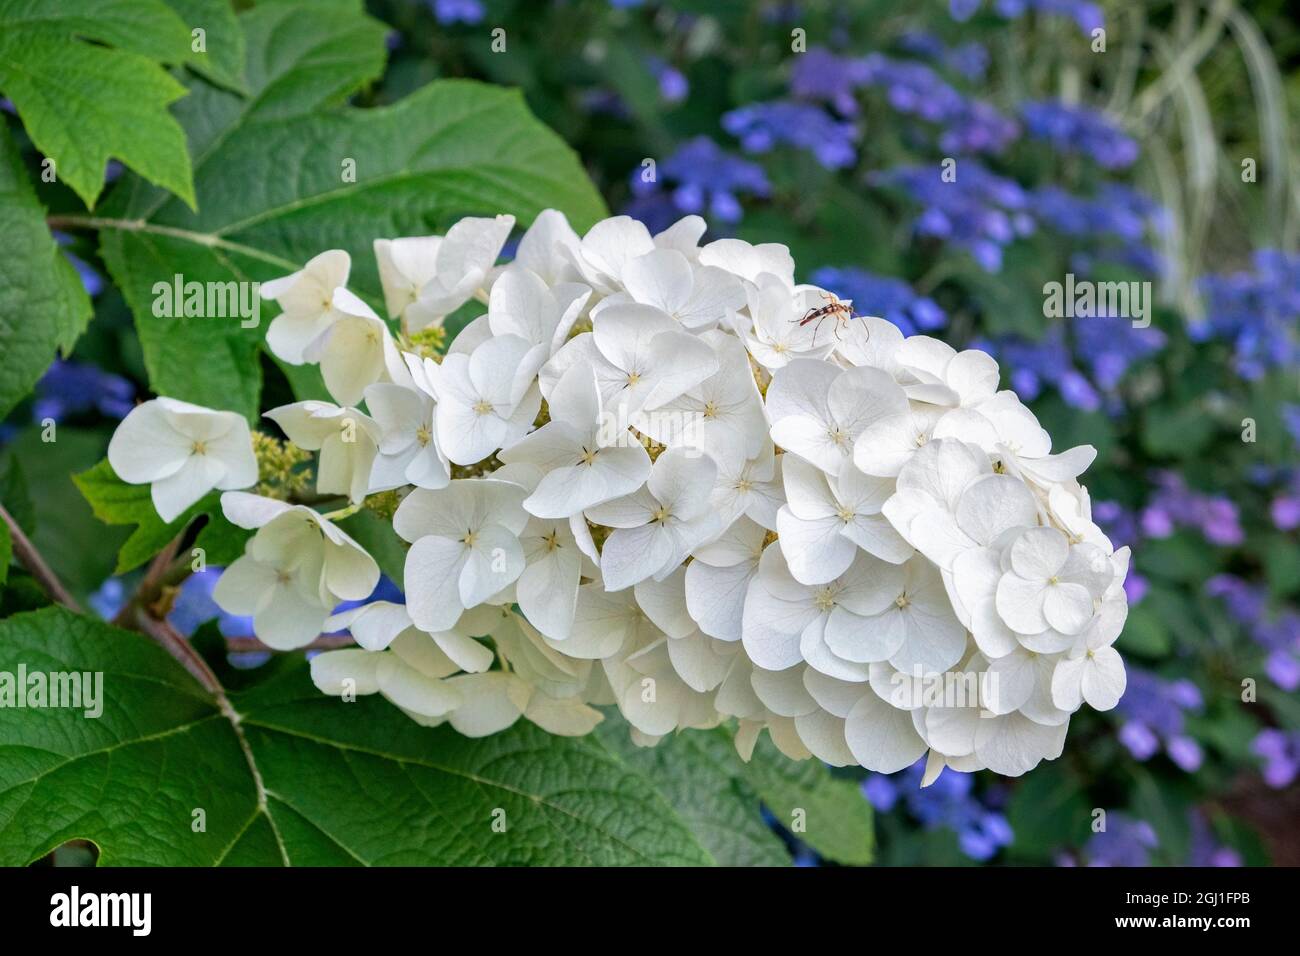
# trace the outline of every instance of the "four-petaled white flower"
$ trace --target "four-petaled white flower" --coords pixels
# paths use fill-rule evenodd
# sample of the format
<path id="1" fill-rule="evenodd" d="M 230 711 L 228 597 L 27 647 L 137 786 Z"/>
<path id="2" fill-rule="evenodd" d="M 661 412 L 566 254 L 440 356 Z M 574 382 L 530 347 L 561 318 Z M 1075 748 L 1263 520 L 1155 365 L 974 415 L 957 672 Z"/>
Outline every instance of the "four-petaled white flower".
<path id="1" fill-rule="evenodd" d="M 805 461 L 792 455 L 782 468 L 788 504 L 781 506 L 777 516 L 777 529 L 781 546 L 793 576 L 804 584 L 822 584 L 838 576 L 847 570 L 859 548 L 890 563 L 902 563 L 914 551 L 881 513 L 882 506 L 894 491 L 893 482 L 865 475 L 850 464 L 845 464 L 837 477 L 832 478 Z"/>
<path id="2" fill-rule="evenodd" d="M 778 370 L 768 388 L 766 398 L 772 438 L 776 445 L 804 459 L 832 476 L 838 475 L 844 464 L 853 458 L 855 442 L 862 431 L 883 418 L 907 409 L 907 400 L 898 386 L 886 373 L 870 368 L 840 369 L 828 363 L 801 358 L 793 361 Z"/>
<path id="3" fill-rule="evenodd" d="M 228 567 L 218 580 L 213 593 L 214 600 L 229 613 L 251 615 L 260 641 L 275 649 L 290 649 L 306 645 L 319 635 L 333 609 L 343 601 L 361 601 L 370 595 L 379 580 L 379 569 L 373 558 L 350 536 L 310 508 L 242 492 L 226 492 L 220 501 L 226 518 L 234 525 L 258 532 L 247 543 L 244 554 Z"/>
<path id="4" fill-rule="evenodd" d="M 169 523 L 214 489 L 229 490 L 245 488 L 258 482 L 258 468 L 247 421 L 235 412 L 213 410 L 169 398 L 159 398 L 140 404 L 131 410 L 115 432 L 108 447 L 108 461 L 120 479 L 131 484 L 150 484 L 151 500 L 162 521 Z"/>
<path id="5" fill-rule="evenodd" d="M 404 580 L 411 620 L 423 631 L 442 631 L 452 628 L 463 612 L 486 601 L 516 581 L 524 569 L 525 559 L 519 537 L 529 518 L 520 505 L 528 490 L 515 483 L 493 479 L 456 479 L 440 490 L 415 489 L 402 501 L 394 516 L 394 531 L 412 545 L 407 554 Z"/>
<path id="6" fill-rule="evenodd" d="M 531 426 L 540 408 L 541 396 L 535 381 L 536 371 L 545 357 L 541 346 L 533 346 L 518 336 L 509 335 L 488 339 L 468 354 L 448 354 L 441 364 L 428 363 L 426 369 L 437 397 L 436 417 L 438 445 L 449 460 L 458 465 L 472 465 L 520 439 Z"/>
<path id="7" fill-rule="evenodd" d="M 733 324 L 744 338 L 749 351 L 759 363 L 769 370 L 780 369 L 796 358 L 823 359 L 835 348 L 838 316 L 825 317 L 804 323 L 810 312 L 831 304 L 823 291 L 812 286 L 792 287 L 774 275 L 766 274 L 759 275 L 757 284 L 748 287 L 748 318 L 742 319 L 732 312 Z"/>
<path id="8" fill-rule="evenodd" d="M 613 528 L 601 551 L 601 572 L 607 590 L 617 591 L 650 577 L 660 578 L 670 573 L 694 549 L 717 534 L 720 529 L 717 515 L 709 508 L 709 498 L 716 475 L 716 466 L 708 456 L 694 456 L 686 449 L 670 449 L 659 456 L 652 468 L 645 487 L 627 496 L 587 509 L 587 515 L 594 522 Z"/>
<path id="9" fill-rule="evenodd" d="M 587 508 L 631 493 L 641 486 L 650 473 L 651 461 L 644 447 L 625 427 L 620 428 L 605 415 L 592 371 L 584 365 L 574 365 L 552 391 L 549 403 L 551 421 L 506 449 L 499 456 L 507 463 L 528 463 L 542 469 L 544 476 L 523 504 L 529 514 L 542 518 L 567 518 L 581 514 Z"/>

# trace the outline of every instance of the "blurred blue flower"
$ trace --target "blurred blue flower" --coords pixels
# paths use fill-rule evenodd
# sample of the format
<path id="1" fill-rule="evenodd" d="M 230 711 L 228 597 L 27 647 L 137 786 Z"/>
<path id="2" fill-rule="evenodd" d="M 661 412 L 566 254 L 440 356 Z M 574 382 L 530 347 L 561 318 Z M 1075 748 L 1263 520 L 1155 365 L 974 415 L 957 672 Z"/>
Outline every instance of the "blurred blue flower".
<path id="1" fill-rule="evenodd" d="M 1105 829 L 1093 834 L 1083 849 L 1082 854 L 1085 864 L 1090 867 L 1141 867 L 1150 865 L 1150 851 L 1158 846 L 1158 839 L 1152 826 L 1145 821 L 1133 818 L 1121 812 L 1115 811 L 1107 814 Z"/>
<path id="2" fill-rule="evenodd" d="M 947 153 L 999 153 L 1020 134 L 1018 125 L 986 102 L 966 97 L 946 82 L 930 67 L 922 63 L 892 58 L 873 52 L 862 61 L 865 71 L 864 85 L 883 88 L 890 106 L 899 113 L 943 125 L 938 146 Z"/>
<path id="3" fill-rule="evenodd" d="M 1213 337 L 1230 342 L 1234 348 L 1234 366 L 1242 377 L 1251 380 L 1260 378 L 1271 368 L 1290 367 L 1300 363 L 1300 336 L 1296 333 L 1300 319 L 1300 253 L 1266 249 L 1257 251 L 1253 259 L 1254 271 L 1204 276 L 1199 285 L 1205 301 L 1205 317 L 1191 325 L 1190 332 L 1198 342 Z"/>
<path id="4" fill-rule="evenodd" d="M 900 48 L 909 53 L 945 67 L 972 81 L 980 80 L 985 76 L 990 62 L 988 51 L 983 44 L 973 41 L 949 48 L 935 35 L 926 31 L 914 30 L 903 33 L 898 42 Z"/>
<path id="5" fill-rule="evenodd" d="M 1144 535 L 1154 538 L 1167 538 L 1179 527 L 1195 528 L 1212 544 L 1223 546 L 1239 545 L 1245 538 L 1236 504 L 1225 496 L 1204 494 L 1189 487 L 1181 474 L 1172 471 L 1162 470 L 1154 473 L 1151 485 L 1155 492 L 1150 495 L 1141 516 Z"/>
<path id="6" fill-rule="evenodd" d="M 1277 789 L 1288 787 L 1300 773 L 1300 732 L 1282 730 L 1274 728 L 1265 728 L 1257 735 L 1252 743 L 1252 751 L 1264 760 L 1263 776 L 1268 785 Z"/>
<path id="7" fill-rule="evenodd" d="M 875 174 L 871 180 L 876 185 L 901 189 L 924 209 L 914 222 L 915 231 L 921 236 L 941 239 L 966 250 L 985 271 L 996 272 L 1001 268 L 1003 246 L 1034 231 L 1034 220 L 1028 212 L 1029 197 L 1016 181 L 993 174 L 973 159 L 957 164 L 954 181 L 944 181 L 942 168 L 935 166 L 903 166 Z"/>
<path id="8" fill-rule="evenodd" d="M 652 232 L 662 231 L 683 215 L 700 214 L 720 223 L 731 224 L 738 222 L 743 217 L 742 197 L 767 197 L 770 193 L 770 185 L 762 166 L 725 151 L 708 137 L 700 136 L 688 142 L 657 166 L 655 180 L 645 181 L 641 168 L 633 172 L 630 183 L 634 199 L 623 211 L 646 223 Z"/>
<path id="9" fill-rule="evenodd" d="M 1194 808 L 1189 814 L 1191 836 L 1187 862 L 1187 866 L 1218 867 L 1239 867 L 1243 865 L 1242 858 L 1237 851 L 1218 842 L 1203 813 Z"/>
<path id="10" fill-rule="evenodd" d="M 1126 134 L 1109 118 L 1102 113 L 1081 105 L 1071 105 L 1056 101 L 1031 101 L 1022 105 L 1021 112 L 1027 133 L 1033 138 L 1046 141 L 1055 149 L 1063 153 L 1081 152 L 1088 155 L 1102 168 L 1110 170 L 1122 169 L 1132 165 L 1138 157 L 1139 149 L 1137 142 Z"/>
<path id="11" fill-rule="evenodd" d="M 121 419 L 132 409 L 135 387 L 127 379 L 103 371 L 93 365 L 57 359 L 37 383 L 33 407 L 33 420 L 39 423 L 48 418 L 60 422 L 74 415 L 95 412 L 108 418 Z"/>
<path id="12" fill-rule="evenodd" d="M 1017 19 L 1030 12 L 1065 17 L 1074 21 L 1085 34 L 1090 34 L 1093 30 L 1104 27 L 1104 15 L 1100 6 L 1096 3 L 1085 0 L 995 0 L 994 8 L 1000 16 L 1010 19 Z"/>
<path id="13" fill-rule="evenodd" d="M 1154 756 L 1162 747 L 1173 762 L 1185 771 L 1192 772 L 1200 768 L 1203 758 L 1201 748 L 1185 731 L 1185 714 L 1200 713 L 1205 705 L 1199 689 L 1189 680 L 1166 680 L 1140 668 L 1129 666 L 1127 688 L 1117 707 L 1117 712 L 1124 720 L 1119 733 L 1119 740 L 1136 760 L 1145 761 Z"/>
<path id="14" fill-rule="evenodd" d="M 832 291 L 842 299 L 851 299 L 855 313 L 862 315 L 879 316 L 898 326 L 905 335 L 940 329 L 947 325 L 947 315 L 932 299 L 918 295 L 908 283 L 896 278 L 880 276 L 858 268 L 850 267 L 840 268 L 824 267 L 815 271 L 809 279 L 813 284 Z"/>
<path id="15" fill-rule="evenodd" d="M 959 22 L 963 22 L 971 18 L 980 7 L 982 0 L 949 0 L 950 15 Z"/>
<path id="16" fill-rule="evenodd" d="M 753 153 L 765 153 L 782 143 L 811 152 L 820 164 L 827 169 L 839 169 L 853 165 L 856 160 L 856 144 L 859 134 L 857 128 L 851 123 L 838 120 L 819 107 L 812 104 L 788 100 L 777 100 L 746 105 L 724 114 L 721 121 L 724 130 L 740 140 L 743 150 Z"/>
<path id="17" fill-rule="evenodd" d="M 822 47 L 814 47 L 795 58 L 790 84 L 790 91 L 798 98 L 827 102 L 843 117 L 855 117 L 860 109 L 855 94 L 868 80 L 869 65 L 861 58 L 839 56 Z"/>
<path id="18" fill-rule="evenodd" d="M 115 576 L 105 580 L 96 591 L 89 595 L 88 602 L 91 608 L 104 620 L 111 620 L 120 612 L 126 601 L 127 597 L 125 586 L 121 578 Z"/>
<path id="19" fill-rule="evenodd" d="M 907 769 L 889 775 L 870 773 L 861 785 L 864 795 L 879 813 L 890 812 L 901 802 L 907 813 L 927 830 L 947 828 L 957 835 L 959 847 L 969 859 L 987 861 L 1012 842 L 1013 832 L 1004 815 L 973 792 L 974 777 L 945 768 L 928 788 L 921 789 L 926 760 L 924 756 Z"/>
<path id="20" fill-rule="evenodd" d="M 440 24 L 445 26 L 461 23 L 469 25 L 474 25 L 482 22 L 486 14 L 486 10 L 481 0 L 431 0 L 430 5 L 435 17 Z"/>
<path id="21" fill-rule="evenodd" d="M 661 98 L 668 103 L 678 103 L 685 99 L 689 93 L 689 82 L 683 73 L 675 67 L 658 57 L 649 57 L 648 66 L 656 78 Z"/>
<path id="22" fill-rule="evenodd" d="M 1129 318 L 1104 315 L 1076 316 L 1071 325 L 1074 335 L 1076 353 L 1091 370 L 1093 381 L 1101 388 L 1108 391 L 1117 388 L 1132 365 L 1160 351 L 1166 343 L 1166 335 L 1154 326 L 1137 329 Z"/>
<path id="23" fill-rule="evenodd" d="M 1243 627 L 1254 642 L 1267 653 L 1265 668 L 1270 680 L 1285 691 L 1292 692 L 1300 688 L 1300 612 L 1291 606 L 1270 612 L 1268 588 L 1227 573 L 1211 577 L 1205 584 L 1206 593 L 1223 601 L 1230 615 Z"/>

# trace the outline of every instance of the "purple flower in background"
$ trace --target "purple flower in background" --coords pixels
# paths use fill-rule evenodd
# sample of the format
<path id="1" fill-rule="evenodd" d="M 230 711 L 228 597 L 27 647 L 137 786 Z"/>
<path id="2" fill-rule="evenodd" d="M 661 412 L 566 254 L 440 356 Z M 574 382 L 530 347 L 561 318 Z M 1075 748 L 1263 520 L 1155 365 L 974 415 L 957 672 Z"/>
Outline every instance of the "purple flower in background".
<path id="1" fill-rule="evenodd" d="M 1264 760 L 1263 775 L 1265 782 L 1273 788 L 1281 789 L 1290 785 L 1300 773 L 1300 733 L 1285 731 L 1273 728 L 1266 728 L 1259 733 L 1252 743 L 1252 751 Z"/>
<path id="2" fill-rule="evenodd" d="M 1130 319 L 1116 316 L 1097 315 L 1077 317 L 1072 324 L 1077 354 L 1091 370 L 1093 381 L 1104 390 L 1114 390 L 1132 365 L 1160 351 L 1166 343 L 1166 335 L 1155 327 L 1135 328 Z"/>
<path id="3" fill-rule="evenodd" d="M 640 168 L 633 173 L 630 182 L 634 198 L 624 212 L 642 220 L 653 231 L 660 231 L 685 214 L 700 214 L 722 223 L 736 223 L 743 217 L 742 197 L 767 197 L 770 192 L 770 185 L 762 166 L 723 150 L 708 137 L 701 136 L 689 141 L 658 165 L 656 180 L 646 181 Z"/>
<path id="4" fill-rule="evenodd" d="M 37 383 L 33 407 L 33 420 L 37 422 L 52 419 L 57 422 L 74 415 L 95 412 L 108 418 L 121 419 L 132 409 L 135 387 L 127 379 L 103 371 L 93 365 L 57 359 Z"/>
<path id="5" fill-rule="evenodd" d="M 1276 613 L 1269 613 L 1267 587 L 1253 584 L 1233 575 L 1219 574 L 1207 581 L 1205 587 L 1206 593 L 1223 601 L 1230 615 L 1245 628 L 1252 640 L 1266 652 L 1265 670 L 1271 680 L 1279 687 L 1289 692 L 1300 688 L 1300 613 L 1292 607 L 1282 609 Z"/>
<path id="6" fill-rule="evenodd" d="M 103 582 L 95 592 L 89 595 L 88 602 L 93 610 L 104 620 L 111 620 L 119 613 L 126 602 L 128 594 L 120 577 L 110 577 Z"/>
<path id="7" fill-rule="evenodd" d="M 922 63 L 892 58 L 873 52 L 862 61 L 865 71 L 864 84 L 884 89 L 889 104 L 895 111 L 943 126 L 939 141 L 940 148 L 949 153 L 1000 152 L 1019 135 L 1019 126 L 987 103 L 964 96 L 945 81 L 930 67 Z"/>
<path id="8" fill-rule="evenodd" d="M 905 335 L 913 335 L 920 331 L 931 331 L 945 327 L 947 323 L 947 315 L 932 299 L 918 295 L 908 283 L 900 279 L 876 275 L 861 269 L 850 267 L 842 268 L 824 267 L 812 273 L 810 280 L 813 284 L 835 292 L 840 298 L 852 300 L 854 311 L 860 315 L 879 316 L 898 326 Z"/>
<path id="9" fill-rule="evenodd" d="M 1284 494 L 1275 498 L 1270 505 L 1270 517 L 1274 525 L 1278 530 L 1287 531 L 1300 527 L 1300 496 L 1293 494 Z"/>
<path id="10" fill-rule="evenodd" d="M 1187 865 L 1192 866 L 1217 867 L 1239 867 L 1243 865 L 1240 854 L 1230 847 L 1220 844 L 1203 813 L 1195 809 L 1189 812 L 1189 819 L 1191 834 Z"/>
<path id="11" fill-rule="evenodd" d="M 1300 253 L 1288 253 L 1275 250 L 1258 250 L 1253 257 L 1254 271 L 1204 276 L 1199 283 L 1205 306 L 1205 316 L 1190 328 L 1193 338 L 1202 341 L 1211 337 L 1230 342 L 1234 348 L 1234 365 L 1241 377 L 1252 380 L 1262 377 L 1269 369 L 1291 367 L 1300 362 L 1300 345 L 1296 330 L 1300 317 Z"/>
<path id="12" fill-rule="evenodd" d="M 959 22 L 963 22 L 971 18 L 981 5 L 982 0 L 949 0 L 950 15 Z"/>
<path id="13" fill-rule="evenodd" d="M 730 134 L 739 139 L 744 150 L 753 153 L 766 153 L 782 143 L 811 152 L 820 164 L 827 169 L 841 169 L 852 165 L 856 160 L 856 142 L 860 133 L 853 124 L 836 119 L 819 107 L 808 103 L 779 100 L 752 104 L 724 113 L 721 126 Z"/>
<path id="14" fill-rule="evenodd" d="M 1104 169 L 1115 170 L 1127 168 L 1137 160 L 1139 151 L 1138 144 L 1102 113 L 1080 105 L 1070 105 L 1057 101 L 1030 101 L 1021 106 L 1021 113 L 1027 132 L 1032 138 L 1048 142 L 1055 149 L 1063 153 L 1081 152 L 1089 156 Z"/>
<path id="15" fill-rule="evenodd" d="M 1300 450 L 1300 405 L 1292 404 L 1283 404 L 1282 409 L 1282 415 L 1284 424 L 1296 447 Z"/>
<path id="16" fill-rule="evenodd" d="M 1016 336 L 1004 336 L 994 341 L 982 340 L 972 344 L 994 356 L 1008 369 L 1012 388 L 1027 402 L 1039 396 L 1047 385 L 1054 386 L 1067 404 L 1082 411 L 1096 411 L 1102 406 L 1102 397 L 1090 381 L 1077 367 L 1065 338 L 1065 331 L 1059 324 L 1050 328 L 1040 340 L 1035 341 Z"/>
<path id="17" fill-rule="evenodd" d="M 822 101 L 832 106 L 841 116 L 850 117 L 858 114 L 858 104 L 854 93 L 868 81 L 869 67 L 864 59 L 839 56 L 823 48 L 815 47 L 794 59 L 790 85 L 791 94 L 802 99 Z"/>
<path id="18" fill-rule="evenodd" d="M 1098 4 L 1084 0 L 995 0 L 994 8 L 1000 16 L 1010 19 L 1017 19 L 1030 12 L 1065 17 L 1074 21 L 1085 34 L 1090 34 L 1094 30 L 1104 26 L 1104 15 L 1101 8 Z"/>
<path id="19" fill-rule="evenodd" d="M 947 127 L 940 136 L 939 145 L 942 150 L 949 153 L 1001 153 L 1009 143 L 1018 138 L 1020 130 L 1016 122 L 1004 116 L 988 103 L 978 100 L 968 99 L 961 110 L 947 120 Z"/>
<path id="20" fill-rule="evenodd" d="M 485 17 L 486 11 L 483 3 L 479 0 L 431 0 L 430 6 L 439 24 L 446 26 L 462 23 L 469 25 L 473 25 L 481 23 Z"/>
<path id="21" fill-rule="evenodd" d="M 996 272 L 1001 269 L 1002 247 L 1034 230 L 1034 221 L 1027 211 L 1028 195 L 1014 180 L 995 175 L 973 160 L 960 163 L 954 181 L 944 181 L 943 170 L 937 166 L 903 166 L 875 174 L 871 179 L 875 185 L 900 189 L 924 208 L 913 224 L 918 235 L 945 240 L 966 250 L 985 271 Z"/>
<path id="22" fill-rule="evenodd" d="M 1150 851 L 1158 847 L 1158 840 L 1154 830 L 1149 823 L 1116 811 L 1107 814 L 1105 830 L 1093 834 L 1082 850 L 1082 857 L 1088 867 L 1140 867 L 1150 865 Z"/>
<path id="23" fill-rule="evenodd" d="M 908 768 L 891 775 L 872 773 L 861 783 L 863 793 L 878 812 L 889 812 L 901 801 L 908 814 L 928 830 L 947 828 L 957 835 L 959 847 L 969 859 L 987 861 L 1012 842 L 1013 833 L 1004 815 L 993 806 L 999 794 L 992 791 L 984 800 L 973 792 L 974 780 L 972 775 L 945 768 L 931 785 L 923 790 L 920 786 L 925 768 L 925 757 Z"/>
<path id="24" fill-rule="evenodd" d="M 1167 538 L 1179 527 L 1195 528 L 1211 543 L 1223 546 L 1240 545 L 1244 539 L 1236 505 L 1225 497 L 1205 494 L 1191 489 L 1177 472 L 1162 470 L 1153 475 L 1154 492 L 1141 516 L 1143 532 L 1151 538 Z"/>
<path id="25" fill-rule="evenodd" d="M 1088 273 L 1095 262 L 1114 261 L 1148 274 L 1158 274 L 1163 271 L 1163 264 L 1157 253 L 1145 243 L 1148 233 L 1158 233 L 1166 227 L 1167 215 L 1159 205 L 1139 191 L 1120 184 L 1108 183 L 1102 186 L 1094 197 L 1079 196 L 1055 186 L 1044 186 L 1032 192 L 1030 200 L 1033 213 L 1040 223 L 1069 237 L 1095 240 L 1099 247 L 1089 254 L 1075 254 L 1071 267 L 1078 273 Z"/>
<path id="26" fill-rule="evenodd" d="M 955 47 L 948 47 L 934 34 L 924 31 L 910 31 L 903 34 L 898 41 L 900 48 L 912 55 L 921 57 L 952 70 L 969 80 L 981 80 L 989 67 L 989 55 L 986 47 L 974 40 Z"/>
<path id="27" fill-rule="evenodd" d="M 1116 709 L 1124 720 L 1119 733 L 1119 740 L 1136 760 L 1145 761 L 1155 755 L 1163 745 L 1165 752 L 1175 764 L 1185 771 L 1192 772 L 1200 767 L 1203 757 L 1200 747 L 1185 731 L 1185 714 L 1200 713 L 1205 706 L 1198 687 L 1189 680 L 1165 680 L 1147 671 L 1130 666 L 1126 691 Z"/>
<path id="28" fill-rule="evenodd" d="M 680 102 L 686 98 L 689 93 L 689 83 L 684 74 L 674 66 L 657 57 L 649 57 L 648 66 L 656 78 L 661 98 L 666 102 L 672 104 Z"/>

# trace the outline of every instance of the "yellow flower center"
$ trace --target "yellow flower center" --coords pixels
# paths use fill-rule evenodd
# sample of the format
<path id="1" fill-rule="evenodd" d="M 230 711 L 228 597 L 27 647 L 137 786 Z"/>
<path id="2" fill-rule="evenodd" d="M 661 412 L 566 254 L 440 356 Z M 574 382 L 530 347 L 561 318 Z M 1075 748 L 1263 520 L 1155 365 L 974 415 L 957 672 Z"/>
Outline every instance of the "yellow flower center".
<path id="1" fill-rule="evenodd" d="M 834 591 L 828 586 L 823 586 L 814 593 L 814 601 L 817 607 L 823 611 L 828 611 L 835 606 Z"/>
<path id="2" fill-rule="evenodd" d="M 432 436 L 430 427 L 426 425 L 421 425 L 417 428 L 415 436 L 418 443 L 421 447 L 427 446 L 431 440 Z"/>

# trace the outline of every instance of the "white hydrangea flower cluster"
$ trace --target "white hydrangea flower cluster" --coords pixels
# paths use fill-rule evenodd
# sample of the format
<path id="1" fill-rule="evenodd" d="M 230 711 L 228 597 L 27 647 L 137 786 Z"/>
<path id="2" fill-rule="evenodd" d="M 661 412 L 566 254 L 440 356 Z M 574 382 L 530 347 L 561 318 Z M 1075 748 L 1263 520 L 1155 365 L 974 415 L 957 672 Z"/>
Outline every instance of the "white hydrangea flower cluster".
<path id="1" fill-rule="evenodd" d="M 401 336 L 347 288 L 349 255 L 331 250 L 262 290 L 283 308 L 268 331 L 268 344 L 285 363 L 318 363 L 335 404 L 302 401 L 267 413 L 299 448 L 318 450 L 317 491 L 362 503 L 372 493 L 397 491 L 394 531 L 409 545 L 403 583 L 407 604 L 373 603 L 331 618 L 337 603 L 369 594 L 379 569 L 361 547 L 315 510 L 229 490 L 222 499 L 228 518 L 257 532 L 216 590 L 219 605 L 255 617 L 259 637 L 274 648 L 305 646 L 321 631 L 348 627 L 360 646 L 314 656 L 312 676 L 324 693 L 380 693 L 418 722 L 486 736 L 523 717 L 556 734 L 585 735 L 602 717 L 596 706 L 616 704 L 644 745 L 676 731 L 738 720 L 737 746 L 746 757 L 764 727 L 784 754 L 891 773 L 928 754 L 927 783 L 944 767 L 1018 775 L 1061 753 L 1070 717 L 1082 704 L 1111 709 L 1125 689 L 1125 668 L 1113 646 L 1126 618 L 1127 548 L 1117 552 L 1091 519 L 1088 494 L 1077 479 L 1096 454 L 1087 446 L 1052 455 L 1050 438 L 1013 392 L 999 391 L 996 361 L 852 312 L 829 292 L 796 282 L 788 249 L 725 238 L 700 246 L 705 222 L 690 216 L 655 237 L 630 217 L 608 218 L 579 238 L 561 213 L 546 210 L 525 233 L 509 266 L 495 266 L 514 219 L 464 219 L 442 236 L 375 241 L 386 307 Z M 125 421 L 109 459 L 124 480 L 159 481 L 172 514 L 212 488 L 248 487 L 248 462 L 194 465 L 205 435 L 240 435 L 234 422 L 173 402 Z M 410 338 L 476 297 L 488 306 L 437 356 L 415 349 Z M 169 429 L 159 451 L 140 442 L 155 422 Z M 180 474 L 202 475 L 178 496 Z"/>

